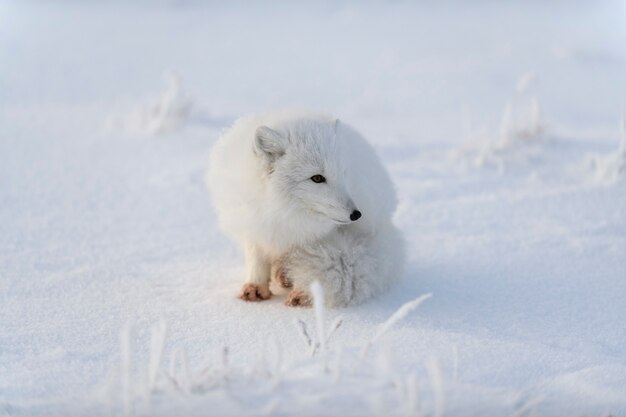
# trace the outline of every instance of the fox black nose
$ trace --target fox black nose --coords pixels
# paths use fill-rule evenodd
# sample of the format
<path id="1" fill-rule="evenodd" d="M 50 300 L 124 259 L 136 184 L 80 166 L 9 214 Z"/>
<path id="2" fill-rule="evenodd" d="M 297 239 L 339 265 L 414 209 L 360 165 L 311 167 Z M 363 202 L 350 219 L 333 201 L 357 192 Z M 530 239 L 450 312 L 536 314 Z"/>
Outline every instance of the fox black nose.
<path id="1" fill-rule="evenodd" d="M 350 218 L 351 221 L 355 221 L 358 220 L 361 216 L 361 212 L 357 210 L 355 210 L 351 213 Z"/>

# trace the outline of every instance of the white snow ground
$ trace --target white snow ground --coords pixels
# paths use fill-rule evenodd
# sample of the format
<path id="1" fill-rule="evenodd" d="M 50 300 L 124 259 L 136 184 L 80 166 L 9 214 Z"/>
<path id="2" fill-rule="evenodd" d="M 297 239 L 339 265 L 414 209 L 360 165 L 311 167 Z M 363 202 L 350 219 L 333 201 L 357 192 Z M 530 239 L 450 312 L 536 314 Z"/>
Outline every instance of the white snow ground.
<path id="1" fill-rule="evenodd" d="M 30 2 L 0 1 L 0 416 L 148 415 L 407 416 L 626 416 L 626 134 L 620 131 L 620 108 L 626 96 L 626 7 L 620 2 L 391 4 L 319 3 L 315 6 L 211 5 L 185 1 L 152 3 Z M 285 308 L 282 295 L 256 305 L 236 299 L 243 272 L 242 256 L 218 231 L 203 180 L 209 148 L 224 127 L 240 114 L 288 106 L 302 106 L 332 113 L 360 129 L 375 144 L 397 184 L 401 202 L 396 221 L 407 234 L 410 260 L 401 284 L 385 295 L 359 307 L 325 312 L 326 331 L 343 322 L 313 356 L 301 331 L 303 322 L 314 344 L 318 337 L 314 310 Z M 428 292 L 433 296 L 392 326 L 364 353 L 364 348 L 399 306 Z"/>

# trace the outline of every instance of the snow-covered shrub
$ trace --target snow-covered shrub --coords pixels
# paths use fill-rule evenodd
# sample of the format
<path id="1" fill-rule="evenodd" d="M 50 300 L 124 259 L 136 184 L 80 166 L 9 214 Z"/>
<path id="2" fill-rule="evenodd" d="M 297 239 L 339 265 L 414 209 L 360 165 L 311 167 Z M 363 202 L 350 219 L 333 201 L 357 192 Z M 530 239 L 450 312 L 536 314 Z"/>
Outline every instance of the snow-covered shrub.
<path id="1" fill-rule="evenodd" d="M 138 336 L 134 325 L 128 324 L 122 329 L 120 362 L 100 394 L 105 407 L 113 412 L 128 415 L 167 415 L 168 410 L 159 408 L 160 399 L 169 405 L 176 404 L 176 400 L 197 402 L 201 405 L 193 415 L 202 415 L 213 402 L 224 403 L 223 395 L 240 398 L 230 415 L 274 415 L 282 410 L 283 414 L 297 415 L 311 397 L 329 398 L 337 394 L 337 384 L 341 381 L 343 394 L 352 397 L 368 396 L 366 404 L 360 404 L 366 409 L 359 409 L 350 401 L 345 401 L 351 412 L 336 415 L 378 415 L 378 403 L 385 404 L 387 415 L 408 416 L 420 416 L 425 404 L 432 408 L 436 416 L 442 416 L 445 399 L 441 367 L 432 357 L 426 362 L 428 385 L 432 385 L 433 400 L 421 398 L 417 375 L 392 365 L 389 348 L 373 349 L 381 337 L 432 294 L 425 294 L 403 305 L 382 324 L 368 342 L 362 346 L 343 346 L 333 343 L 333 337 L 344 321 L 338 316 L 327 326 L 322 287 L 315 281 L 311 289 L 314 299 L 315 331 L 311 331 L 309 324 L 302 320 L 295 320 L 296 331 L 300 333 L 305 347 L 302 357 L 294 363 L 286 363 L 281 355 L 282 347 L 276 339 L 269 340 L 256 364 L 244 366 L 230 359 L 228 347 L 224 347 L 220 359 L 206 366 L 189 364 L 185 350 L 175 349 L 170 354 L 169 367 L 161 367 L 166 337 L 166 327 L 164 321 L 151 326 L 147 364 L 133 360 L 139 347 L 135 346 Z M 253 398 L 264 406 L 248 404 L 246 398 Z M 388 409 L 390 398 L 393 403 Z"/>
<path id="2" fill-rule="evenodd" d="M 611 183 L 615 183 L 626 179 L 626 114 L 622 113 L 621 124 L 620 129 L 621 133 L 620 138 L 620 145 L 616 151 L 607 155 L 595 155 L 590 158 L 589 163 L 590 167 L 594 173 L 597 180 L 601 182 Z"/>
<path id="3" fill-rule="evenodd" d="M 542 117 L 540 103 L 534 91 L 537 76 L 532 72 L 528 72 L 520 77 L 510 100 L 504 105 L 498 129 L 494 130 L 486 129 L 480 132 L 467 131 L 466 134 L 468 143 L 462 148 L 454 152 L 453 156 L 462 159 L 467 159 L 475 166 L 495 165 L 501 169 L 504 163 L 503 157 L 525 147 L 530 144 L 539 142 L 544 136 L 546 129 L 546 125 Z M 470 129 L 469 125 L 466 130 Z"/>
<path id="4" fill-rule="evenodd" d="M 133 133 L 149 135 L 157 135 L 171 132 L 182 128 L 189 119 L 193 107 L 191 99 L 184 93 L 180 78 L 175 72 L 167 72 L 164 77 L 167 84 L 166 88 L 158 98 L 151 99 L 147 103 L 137 106 L 131 110 L 127 115 L 111 117 L 108 122 L 109 127 L 120 129 Z"/>

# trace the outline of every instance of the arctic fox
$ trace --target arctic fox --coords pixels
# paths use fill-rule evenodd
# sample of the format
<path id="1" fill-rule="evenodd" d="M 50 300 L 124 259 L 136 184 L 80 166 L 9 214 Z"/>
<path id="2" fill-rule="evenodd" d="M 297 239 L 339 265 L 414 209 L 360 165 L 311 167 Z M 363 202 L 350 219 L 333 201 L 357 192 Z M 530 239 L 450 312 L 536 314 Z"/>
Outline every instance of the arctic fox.
<path id="1" fill-rule="evenodd" d="M 309 285 L 316 280 L 322 285 L 327 306 L 344 306 L 357 304 L 383 291 L 400 275 L 404 258 L 404 243 L 399 231 L 391 222 L 397 203 L 394 187 L 389 176 L 372 148 L 359 133 L 339 120 L 311 113 L 287 111 L 240 118 L 221 137 L 211 151 L 207 181 L 222 230 L 239 242 L 245 252 L 246 280 L 239 298 L 248 301 L 260 301 L 271 297 L 270 282 L 273 278 L 281 287 L 291 288 L 286 304 L 306 306 L 312 302 Z"/>

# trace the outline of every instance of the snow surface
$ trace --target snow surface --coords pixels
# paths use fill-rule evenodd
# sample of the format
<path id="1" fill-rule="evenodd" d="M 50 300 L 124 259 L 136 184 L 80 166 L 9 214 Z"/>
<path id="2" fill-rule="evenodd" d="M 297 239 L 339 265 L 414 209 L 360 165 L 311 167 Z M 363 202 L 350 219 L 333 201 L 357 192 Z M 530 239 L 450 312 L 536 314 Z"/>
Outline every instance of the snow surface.
<path id="1" fill-rule="evenodd" d="M 315 5 L 207 5 L 190 1 L 120 3 L 0 1 L 0 416 L 147 415 L 450 416 L 626 416 L 626 137 L 622 104 L 626 95 L 626 7 L 618 2 L 389 4 L 320 2 Z M 390 292 L 362 306 L 340 310 L 293 309 L 283 306 L 284 294 L 257 305 L 236 299 L 243 275 L 243 259 L 237 248 L 219 233 L 203 181 L 209 147 L 232 120 L 247 113 L 297 105 L 331 113 L 360 129 L 378 149 L 398 188 L 401 203 L 396 218 L 409 243 L 409 261 L 403 281 Z"/>

